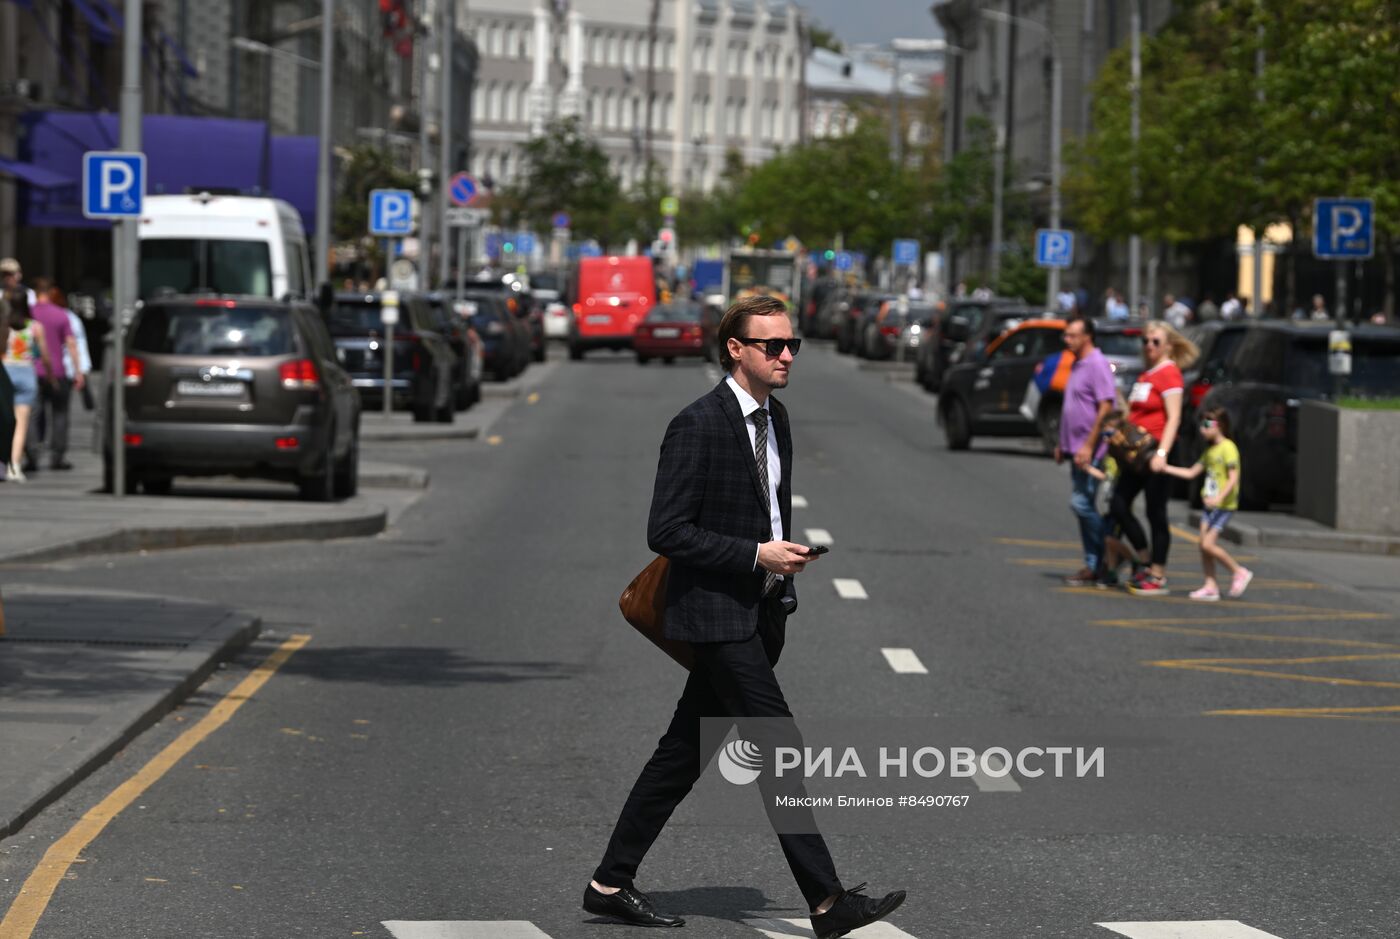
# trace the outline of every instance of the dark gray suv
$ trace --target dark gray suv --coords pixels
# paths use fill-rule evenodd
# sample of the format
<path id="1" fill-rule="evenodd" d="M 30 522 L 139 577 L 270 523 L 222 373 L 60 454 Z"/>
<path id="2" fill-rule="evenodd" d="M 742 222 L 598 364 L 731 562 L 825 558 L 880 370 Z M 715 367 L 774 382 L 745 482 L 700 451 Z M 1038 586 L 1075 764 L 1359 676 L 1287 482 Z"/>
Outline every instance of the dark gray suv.
<path id="1" fill-rule="evenodd" d="M 320 501 L 354 495 L 357 488 L 360 400 L 317 309 L 308 304 L 261 298 L 164 297 L 144 304 L 131 325 L 121 375 L 125 390 L 127 489 L 133 492 L 138 484 L 148 494 L 168 494 L 175 475 L 259 477 L 296 482 L 303 498 Z M 110 491 L 113 482 L 111 420 L 104 420 L 104 479 Z"/>

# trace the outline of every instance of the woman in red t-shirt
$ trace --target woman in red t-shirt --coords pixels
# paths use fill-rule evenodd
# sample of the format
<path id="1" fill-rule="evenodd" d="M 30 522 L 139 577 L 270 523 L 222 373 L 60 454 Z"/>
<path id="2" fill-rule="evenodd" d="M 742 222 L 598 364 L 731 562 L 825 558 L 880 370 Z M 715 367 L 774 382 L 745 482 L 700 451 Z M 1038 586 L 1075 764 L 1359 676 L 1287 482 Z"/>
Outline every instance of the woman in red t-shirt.
<path id="1" fill-rule="evenodd" d="M 1181 368 L 1190 366 L 1199 355 L 1197 347 L 1164 321 L 1151 321 L 1143 330 L 1143 353 L 1146 366 L 1131 389 L 1127 419 L 1158 439 L 1158 447 L 1147 470 L 1139 473 L 1123 466 L 1113 493 L 1110 513 L 1140 556 L 1147 547 L 1147 539 L 1141 525 L 1132 512 L 1131 505 L 1139 492 L 1143 493 L 1151 536 L 1151 568 L 1137 572 L 1128 585 L 1129 591 L 1141 595 L 1161 595 L 1167 593 L 1165 569 L 1170 546 L 1170 532 L 1167 514 L 1171 477 L 1162 472 L 1179 429 L 1184 385 Z"/>

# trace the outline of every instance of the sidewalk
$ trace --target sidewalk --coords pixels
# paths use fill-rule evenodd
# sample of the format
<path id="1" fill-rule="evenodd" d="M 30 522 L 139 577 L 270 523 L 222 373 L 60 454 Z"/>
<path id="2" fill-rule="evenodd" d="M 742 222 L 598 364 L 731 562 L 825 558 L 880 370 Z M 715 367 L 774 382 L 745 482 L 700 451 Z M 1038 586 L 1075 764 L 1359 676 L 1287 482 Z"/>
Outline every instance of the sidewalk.
<path id="1" fill-rule="evenodd" d="M 1239 545 L 1328 551 L 1400 557 L 1400 536 L 1381 535 L 1340 531 L 1308 519 L 1281 512 L 1240 511 L 1235 513 L 1223 534 L 1224 539 Z M 1190 510 L 1188 517 L 1190 527 L 1194 530 L 1199 525 L 1200 511 Z"/>
<path id="2" fill-rule="evenodd" d="M 0 780 L 0 839 L 10 835 L 108 759 L 192 692 L 218 664 L 255 639 L 261 629 L 257 617 L 205 604 L 139 595 L 42 588 L 9 587 L 3 590 L 7 632 L 0 639 Z"/>

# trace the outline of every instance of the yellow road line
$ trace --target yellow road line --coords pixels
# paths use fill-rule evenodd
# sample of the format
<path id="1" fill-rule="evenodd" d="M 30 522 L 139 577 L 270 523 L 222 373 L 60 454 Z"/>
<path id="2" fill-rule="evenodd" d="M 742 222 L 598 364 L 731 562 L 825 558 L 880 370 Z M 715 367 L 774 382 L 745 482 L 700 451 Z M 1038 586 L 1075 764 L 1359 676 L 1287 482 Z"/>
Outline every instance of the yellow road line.
<path id="1" fill-rule="evenodd" d="M 160 779 L 197 745 L 229 721 L 241 706 L 255 694 L 292 655 L 310 641 L 311 636 L 298 634 L 289 638 L 215 705 L 205 717 L 180 735 L 91 809 L 64 835 L 49 848 L 35 870 L 30 874 L 0 925 L 0 937 L 7 939 L 28 939 L 47 907 L 59 883 L 82 852 L 116 817 Z"/>
<path id="2" fill-rule="evenodd" d="M 1046 566 L 1061 567 L 1068 566 L 1077 568 L 1083 566 L 1083 558 L 1065 557 L 1056 557 L 1054 558 L 1006 558 L 1008 563 L 1024 566 Z"/>
<path id="3" fill-rule="evenodd" d="M 528 404 L 532 405 L 536 403 L 540 400 L 540 396 L 538 392 L 533 392 L 528 395 L 526 400 Z"/>
<path id="4" fill-rule="evenodd" d="M 1156 665 L 1163 665 L 1183 663 L 1227 664 L 1244 665 L 1296 665 L 1380 660 L 1400 658 L 1400 653 L 1375 653 L 1370 654 L 1300 657 L 1266 658 L 1202 658 L 1163 660 L 1146 663 Z"/>
<path id="5" fill-rule="evenodd" d="M 1359 707 L 1279 708 L 1251 709 L 1222 709 L 1206 712 L 1211 715 L 1256 715 L 1279 716 L 1335 716 L 1344 717 L 1374 714 L 1400 714 L 1400 705 L 1389 705 L 1385 706 Z"/>
<path id="6" fill-rule="evenodd" d="M 1004 537 L 999 537 L 991 540 L 998 544 L 1033 547 L 1076 549 L 1082 550 L 1082 546 L 1079 542 L 1069 541 L 1041 540 Z"/>
<path id="7" fill-rule="evenodd" d="M 1257 634 L 1153 623 L 1131 620 L 1104 620 L 1092 622 L 1092 625 L 1201 637 L 1249 641 L 1326 645 L 1350 648 L 1400 649 L 1400 645 L 1391 643 L 1324 637 L 1288 636 L 1273 634 Z M 1258 617 L 1264 621 L 1274 621 L 1276 617 Z M 1194 622 L 1189 620 L 1171 621 L 1172 622 Z M 1231 622 L 1224 620 L 1215 622 Z"/>
<path id="8" fill-rule="evenodd" d="M 1400 682 L 1352 679 L 1279 672 L 1257 669 L 1236 668 L 1224 666 L 1192 664 L 1188 661 L 1177 661 L 1165 660 L 1156 662 L 1146 662 L 1142 664 L 1160 667 L 1202 671 L 1216 673 L 1290 680 L 1304 682 L 1357 687 L 1400 688 Z"/>
<path id="9" fill-rule="evenodd" d="M 1183 605 L 1202 610 L 1235 610 L 1239 609 L 1270 610 L 1283 610 L 1293 612 L 1328 613 L 1338 613 L 1353 612 L 1346 609 L 1317 607 L 1303 604 L 1292 604 L 1268 601 L 1231 600 L 1222 602 L 1218 605 L 1211 605 L 1182 596 L 1169 595 L 1164 597 L 1152 597 L 1144 600 L 1133 598 L 1152 605 L 1165 604 Z M 1064 587 L 1053 588 L 1059 592 L 1110 599 L 1123 599 L 1123 593 L 1119 591 L 1107 591 L 1092 587 Z M 1378 617 L 1382 614 L 1370 614 Z"/>

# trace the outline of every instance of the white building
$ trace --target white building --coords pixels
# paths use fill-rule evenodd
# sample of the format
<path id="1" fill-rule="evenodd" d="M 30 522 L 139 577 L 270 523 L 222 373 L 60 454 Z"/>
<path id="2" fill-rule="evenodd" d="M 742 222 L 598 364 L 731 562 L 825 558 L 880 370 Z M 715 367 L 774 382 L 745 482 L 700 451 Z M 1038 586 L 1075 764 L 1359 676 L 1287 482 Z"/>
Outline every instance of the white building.
<path id="1" fill-rule="evenodd" d="M 856 47 L 846 54 L 823 48 L 812 48 L 807 60 L 806 85 L 807 94 L 806 119 L 811 136 L 815 138 L 839 137 L 855 129 L 858 109 L 876 107 L 887 111 L 896 105 L 896 89 L 893 71 L 895 64 L 887 51 L 878 48 Z M 941 59 L 932 70 L 926 66 L 917 72 L 909 67 L 913 64 L 907 59 L 901 61 L 897 94 L 900 102 L 907 102 L 908 112 L 901 112 L 901 121 L 911 142 L 920 143 L 927 139 L 928 129 L 910 115 L 928 94 L 930 77 L 941 72 Z"/>
<path id="2" fill-rule="evenodd" d="M 722 170 L 726 151 L 736 150 L 747 163 L 759 162 L 802 138 L 804 26 L 800 9 L 788 0 L 554 0 L 471 0 L 465 22 L 480 51 L 480 63 L 475 91 L 472 171 L 500 183 L 512 180 L 520 170 L 518 146 L 539 133 L 553 117 L 577 115 L 604 149 L 625 187 L 642 181 L 649 155 L 674 190 L 711 188 Z"/>

